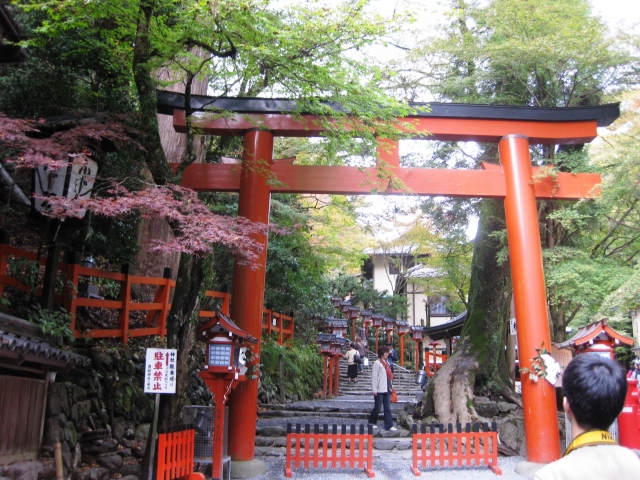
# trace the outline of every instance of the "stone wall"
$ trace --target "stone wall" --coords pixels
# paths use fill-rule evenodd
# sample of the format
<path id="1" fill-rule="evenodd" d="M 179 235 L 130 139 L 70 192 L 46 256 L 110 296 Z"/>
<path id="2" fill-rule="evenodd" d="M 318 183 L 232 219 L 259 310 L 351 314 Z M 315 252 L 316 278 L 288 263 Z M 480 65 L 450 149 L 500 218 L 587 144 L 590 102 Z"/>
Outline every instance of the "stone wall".
<path id="1" fill-rule="evenodd" d="M 42 452 L 43 464 L 50 464 L 44 459 L 53 457 L 54 444 L 60 441 L 66 478 L 81 479 L 87 478 L 100 479 L 123 477 L 137 478 L 140 472 L 140 465 L 153 415 L 154 397 L 143 392 L 143 383 L 145 352 L 144 346 L 125 346 L 108 341 L 89 348 L 77 349 L 77 352 L 91 358 L 91 367 L 57 375 L 56 382 L 50 386 L 47 402 Z M 213 397 L 196 373 L 204 363 L 204 354 L 197 346 L 192 352 L 189 364 L 191 383 L 187 390 L 187 404 L 198 405 L 210 405 Z"/>

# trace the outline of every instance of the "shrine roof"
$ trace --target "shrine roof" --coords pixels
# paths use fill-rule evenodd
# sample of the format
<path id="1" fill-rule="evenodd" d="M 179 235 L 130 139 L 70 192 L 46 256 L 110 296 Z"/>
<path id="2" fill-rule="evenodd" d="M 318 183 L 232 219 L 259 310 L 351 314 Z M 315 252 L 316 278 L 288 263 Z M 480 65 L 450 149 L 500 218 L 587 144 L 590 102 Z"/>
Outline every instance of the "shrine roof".
<path id="1" fill-rule="evenodd" d="M 575 348 L 590 342 L 592 340 L 594 340 L 601 335 L 617 340 L 621 343 L 629 346 L 633 345 L 633 339 L 625 336 L 617 332 L 607 324 L 607 318 L 583 327 L 579 328 L 575 335 L 570 339 L 557 345 L 558 348 Z"/>
<path id="2" fill-rule="evenodd" d="M 444 339 L 447 335 L 452 336 L 459 336 L 467 316 L 467 312 L 466 311 L 454 318 L 449 322 L 432 327 L 428 327 L 423 328 L 423 333 L 433 340 L 439 340 Z"/>
<path id="3" fill-rule="evenodd" d="M 556 122 L 596 121 L 599 127 L 608 126 L 620 116 L 619 103 L 591 106 L 569 107 L 537 107 L 448 103 L 432 102 L 427 103 L 409 102 L 407 106 L 418 110 L 405 118 L 426 118 L 430 117 L 499 120 L 508 120 Z M 300 110 L 296 101 L 291 99 L 231 97 L 218 98 L 209 96 L 191 95 L 191 108 L 195 111 L 212 111 L 221 110 L 239 113 L 254 114 L 272 114 L 309 113 Z M 172 115 L 175 109 L 183 110 L 185 102 L 184 94 L 158 90 L 158 114 Z M 345 112 L 338 103 L 323 102 L 323 104 L 338 112 Z"/>

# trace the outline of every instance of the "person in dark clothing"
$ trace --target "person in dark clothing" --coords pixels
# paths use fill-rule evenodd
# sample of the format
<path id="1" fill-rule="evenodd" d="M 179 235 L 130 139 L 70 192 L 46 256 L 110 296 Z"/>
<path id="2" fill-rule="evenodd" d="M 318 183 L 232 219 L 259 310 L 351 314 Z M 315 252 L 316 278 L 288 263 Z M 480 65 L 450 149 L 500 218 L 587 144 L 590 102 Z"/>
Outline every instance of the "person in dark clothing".
<path id="1" fill-rule="evenodd" d="M 394 365 L 398 360 L 395 350 L 392 343 L 387 341 L 386 346 L 389 350 L 388 361 L 390 368 L 393 373 L 394 370 Z"/>
<path id="2" fill-rule="evenodd" d="M 366 353 L 365 355 L 365 350 L 364 346 L 360 337 L 356 337 L 355 342 L 355 348 L 360 356 L 361 360 L 364 360 Z M 361 372 L 363 371 L 363 362 L 358 363 L 358 371 Z"/>

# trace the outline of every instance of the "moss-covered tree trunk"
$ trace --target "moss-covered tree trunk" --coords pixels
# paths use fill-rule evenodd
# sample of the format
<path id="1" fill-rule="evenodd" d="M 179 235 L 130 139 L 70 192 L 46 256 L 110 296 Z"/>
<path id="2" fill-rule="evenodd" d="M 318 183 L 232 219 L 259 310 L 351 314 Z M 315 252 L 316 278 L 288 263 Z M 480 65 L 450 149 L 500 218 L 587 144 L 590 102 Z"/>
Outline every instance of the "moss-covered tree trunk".
<path id="1" fill-rule="evenodd" d="M 485 199 L 481 205 L 478 229 L 474 247 L 468 305 L 468 316 L 465 322 L 457 349 L 435 376 L 423 398 L 421 416 L 435 415 L 443 423 L 468 422 L 478 417 L 471 401 L 476 393 L 499 393 L 520 403 L 511 386 L 505 348 L 510 305 L 510 279 L 508 262 L 499 264 L 498 255 L 502 247 L 499 233 L 504 231 L 505 223 L 503 200 Z"/>

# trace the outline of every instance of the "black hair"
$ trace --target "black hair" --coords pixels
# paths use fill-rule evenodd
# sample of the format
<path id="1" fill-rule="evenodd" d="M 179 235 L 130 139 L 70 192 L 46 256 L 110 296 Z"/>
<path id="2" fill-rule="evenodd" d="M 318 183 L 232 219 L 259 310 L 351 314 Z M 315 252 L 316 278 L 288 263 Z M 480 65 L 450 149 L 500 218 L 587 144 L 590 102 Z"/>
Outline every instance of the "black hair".
<path id="1" fill-rule="evenodd" d="M 389 352 L 389 351 L 388 347 L 384 346 L 380 346 L 377 351 L 378 355 L 381 359 L 384 354 Z"/>
<path id="2" fill-rule="evenodd" d="M 577 423 L 584 429 L 598 429 L 607 430 L 622 410 L 627 390 L 627 382 L 624 370 L 617 362 L 596 354 L 580 354 L 569 363 L 564 372 L 562 382 L 566 399 Z"/>

